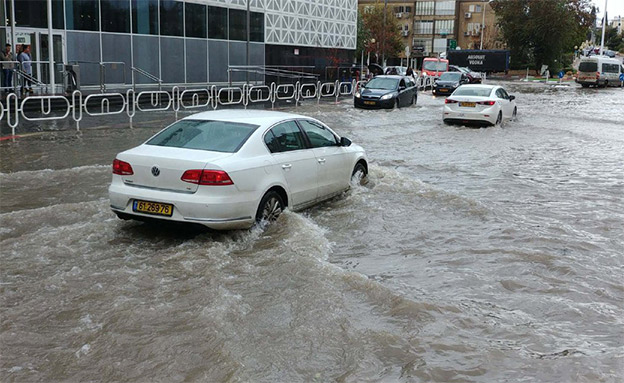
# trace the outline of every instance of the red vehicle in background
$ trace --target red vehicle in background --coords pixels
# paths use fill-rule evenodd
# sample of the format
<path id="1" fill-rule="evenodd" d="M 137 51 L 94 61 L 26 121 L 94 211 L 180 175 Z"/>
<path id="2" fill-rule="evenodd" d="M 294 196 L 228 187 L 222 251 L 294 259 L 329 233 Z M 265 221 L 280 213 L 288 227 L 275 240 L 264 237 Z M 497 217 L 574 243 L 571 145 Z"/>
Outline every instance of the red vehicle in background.
<path id="1" fill-rule="evenodd" d="M 422 68 L 422 74 L 427 76 L 438 77 L 443 73 L 448 71 L 449 67 L 449 60 L 445 59 L 433 58 L 424 58 Z"/>

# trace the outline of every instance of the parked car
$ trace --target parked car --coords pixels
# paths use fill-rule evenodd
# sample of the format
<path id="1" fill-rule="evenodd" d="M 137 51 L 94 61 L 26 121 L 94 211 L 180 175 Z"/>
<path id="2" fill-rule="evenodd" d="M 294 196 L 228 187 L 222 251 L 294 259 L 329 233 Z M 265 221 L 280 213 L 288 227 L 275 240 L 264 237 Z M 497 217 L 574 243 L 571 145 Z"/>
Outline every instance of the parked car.
<path id="1" fill-rule="evenodd" d="M 187 117 L 169 126 L 138 146 L 118 154 L 113 163 L 112 183 L 109 188 L 110 205 L 113 212 L 123 219 L 174 221 L 201 224 L 213 229 L 228 229 L 247 228 L 261 220 L 274 221 L 286 207 L 299 210 L 340 194 L 349 188 L 352 180 L 360 182 L 367 179 L 368 163 L 364 150 L 347 139 L 338 135 L 325 124 L 315 119 L 300 115 L 267 111 L 234 110 L 204 112 Z"/>
<path id="2" fill-rule="evenodd" d="M 515 96 L 508 94 L 505 89 L 499 86 L 485 85 L 475 85 L 470 84 L 463 85 L 457 89 L 445 100 L 445 104 L 443 110 L 443 121 L 448 124 L 458 123 L 459 124 L 478 124 L 497 125 L 508 119 L 515 119 L 517 116 L 517 108 L 515 100 Z"/>
<path id="3" fill-rule="evenodd" d="M 354 97 L 354 106 L 357 108 L 386 108 L 391 109 L 396 106 L 399 107 L 414 105 L 417 101 L 417 88 L 413 78 L 405 76 L 384 75 L 377 76 L 370 80 L 362 89 L 355 92 Z"/>
<path id="4" fill-rule="evenodd" d="M 450 94 L 461 85 L 470 83 L 467 75 L 461 72 L 444 72 L 439 78 L 435 80 L 433 89 L 432 91 L 434 95 L 448 95 Z"/>
<path id="5" fill-rule="evenodd" d="M 480 73 L 472 71 L 470 68 L 466 67 L 461 67 L 454 65 L 449 65 L 449 72 L 458 72 L 466 74 L 469 80 L 469 83 L 473 84 L 474 83 L 481 83 L 482 81 L 482 77 Z"/>

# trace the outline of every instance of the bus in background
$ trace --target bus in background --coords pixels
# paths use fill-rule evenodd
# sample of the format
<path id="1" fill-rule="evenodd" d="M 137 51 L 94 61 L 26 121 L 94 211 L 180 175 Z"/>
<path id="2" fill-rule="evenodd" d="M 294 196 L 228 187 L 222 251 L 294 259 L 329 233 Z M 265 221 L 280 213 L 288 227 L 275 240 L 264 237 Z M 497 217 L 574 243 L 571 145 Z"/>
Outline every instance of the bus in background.
<path id="1" fill-rule="evenodd" d="M 433 58 L 424 58 L 422 68 L 422 75 L 432 76 L 433 77 L 439 77 L 443 73 L 448 71 L 449 67 L 449 62 L 447 59 Z"/>

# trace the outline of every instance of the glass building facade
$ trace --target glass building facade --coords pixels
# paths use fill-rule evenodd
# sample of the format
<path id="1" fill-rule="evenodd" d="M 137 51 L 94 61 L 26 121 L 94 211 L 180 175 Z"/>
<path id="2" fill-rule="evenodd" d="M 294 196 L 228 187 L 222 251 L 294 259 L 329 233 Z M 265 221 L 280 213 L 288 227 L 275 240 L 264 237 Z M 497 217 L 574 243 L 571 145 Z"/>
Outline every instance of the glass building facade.
<path id="1" fill-rule="evenodd" d="M 299 48 L 314 48 L 315 55 L 324 54 L 324 50 L 341 50 L 347 57 L 349 51 L 355 48 L 357 9 L 357 0 L 54 0 L 49 10 L 47 0 L 0 0 L 0 44 L 11 43 L 14 35 L 17 44 L 31 45 L 35 76 L 47 83 L 49 66 L 44 62 L 49 59 L 48 15 L 50 11 L 52 22 L 54 62 L 58 64 L 77 63 L 80 68 L 81 85 L 99 85 L 101 81 L 101 66 L 105 67 L 105 84 L 132 84 L 132 66 L 162 80 L 163 84 L 206 83 L 228 83 L 228 65 L 290 65 L 279 56 L 293 56 L 292 52 Z M 135 74 L 135 81 L 140 84 L 156 83 L 148 76 Z M 245 81 L 246 73 L 237 72 L 232 74 L 232 81 Z M 57 65 L 56 84 L 61 82 L 61 65 Z M 11 28 L 12 14 L 15 18 L 15 27 Z M 298 63 L 301 58 L 293 57 Z"/>

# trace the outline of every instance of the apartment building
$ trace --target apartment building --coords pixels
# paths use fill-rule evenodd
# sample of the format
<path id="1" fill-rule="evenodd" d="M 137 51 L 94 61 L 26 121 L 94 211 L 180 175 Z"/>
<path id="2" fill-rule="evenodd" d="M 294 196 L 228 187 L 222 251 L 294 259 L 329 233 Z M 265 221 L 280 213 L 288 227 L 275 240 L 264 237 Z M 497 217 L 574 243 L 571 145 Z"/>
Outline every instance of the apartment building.
<path id="1" fill-rule="evenodd" d="M 458 26 L 457 39 L 457 46 L 463 49 L 502 49 L 506 46 L 499 40 L 499 32 L 496 23 L 496 16 L 494 11 L 488 1 L 470 0 L 459 0 L 457 10 L 457 22 Z"/>

